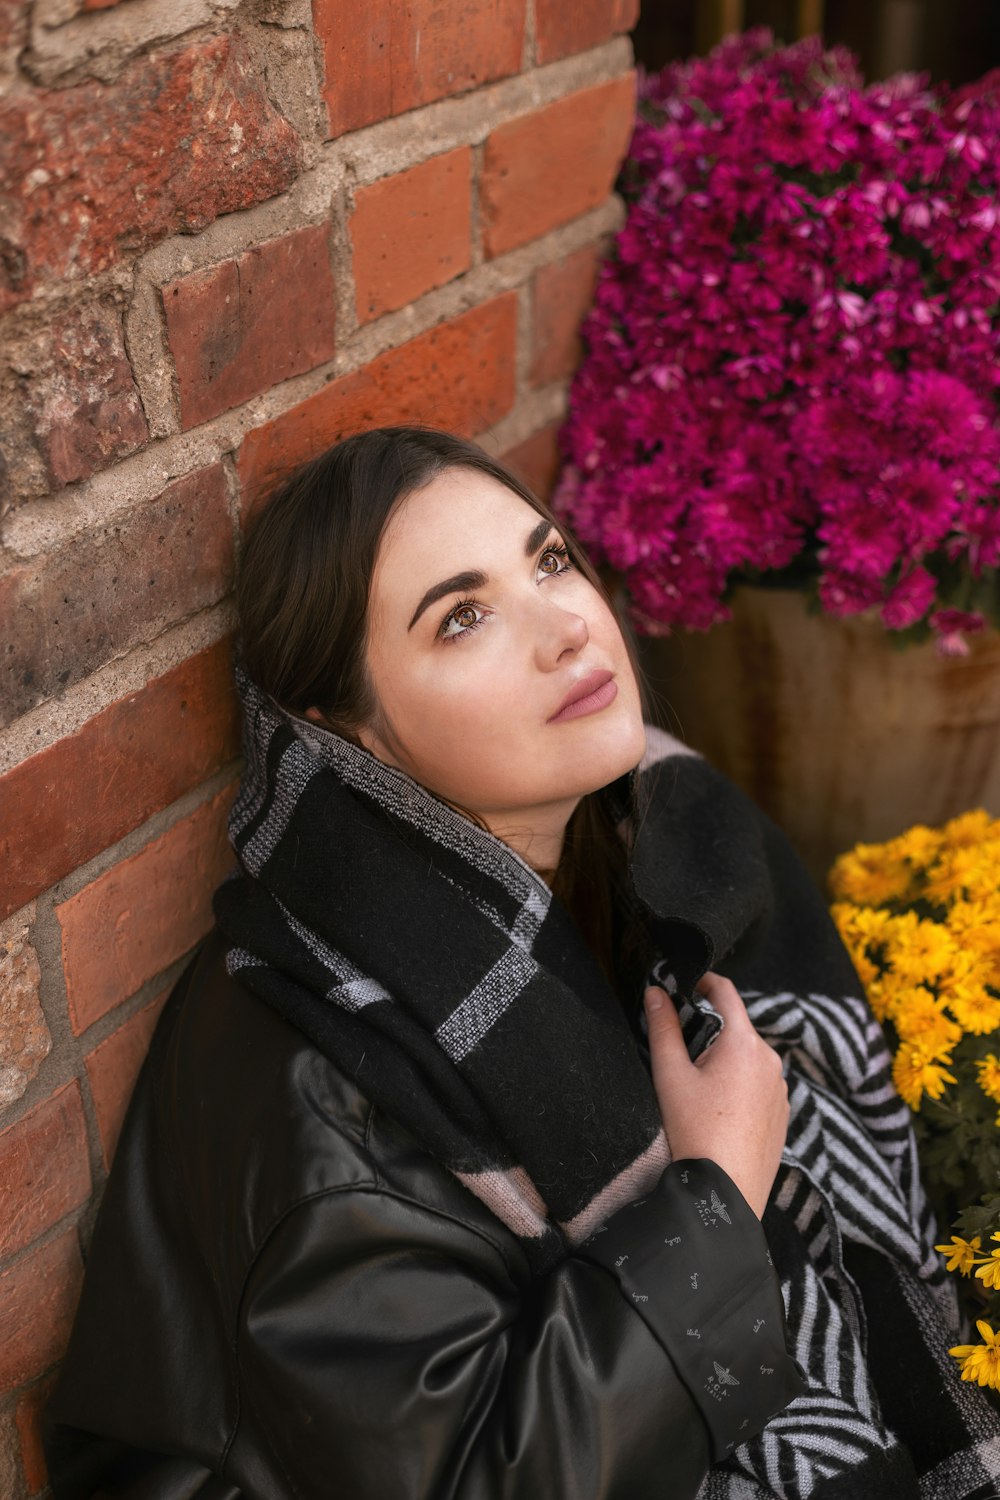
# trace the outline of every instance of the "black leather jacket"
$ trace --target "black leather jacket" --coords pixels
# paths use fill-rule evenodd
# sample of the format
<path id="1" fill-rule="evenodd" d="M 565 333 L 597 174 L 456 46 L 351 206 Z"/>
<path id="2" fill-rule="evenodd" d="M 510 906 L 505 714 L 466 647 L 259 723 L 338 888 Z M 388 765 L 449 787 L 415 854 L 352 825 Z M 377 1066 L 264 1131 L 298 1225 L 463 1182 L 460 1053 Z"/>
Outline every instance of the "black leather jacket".
<path id="1" fill-rule="evenodd" d="M 287 1500 L 684 1500 L 695 1495 L 708 1466 L 758 1429 L 802 1387 L 785 1347 L 780 1294 L 761 1227 L 729 1178 L 713 1162 L 674 1162 L 648 1199 L 615 1213 L 605 1230 L 543 1277 L 533 1276 L 515 1237 L 303 1037 L 225 975 L 220 939 L 212 937 L 168 1001 L 133 1099 L 97 1226 L 73 1340 L 48 1417 L 47 1451 L 56 1500 Z"/>

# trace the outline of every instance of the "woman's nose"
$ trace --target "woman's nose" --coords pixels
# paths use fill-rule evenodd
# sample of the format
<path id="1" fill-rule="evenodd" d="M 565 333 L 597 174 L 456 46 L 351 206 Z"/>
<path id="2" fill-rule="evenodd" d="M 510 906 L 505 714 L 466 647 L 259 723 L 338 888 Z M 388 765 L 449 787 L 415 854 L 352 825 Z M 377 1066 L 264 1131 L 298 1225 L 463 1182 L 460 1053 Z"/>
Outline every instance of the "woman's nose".
<path id="1" fill-rule="evenodd" d="M 550 604 L 540 613 L 536 648 L 539 664 L 543 670 L 552 670 L 582 650 L 589 640 L 589 632 L 586 621 L 582 615 L 556 604 Z"/>

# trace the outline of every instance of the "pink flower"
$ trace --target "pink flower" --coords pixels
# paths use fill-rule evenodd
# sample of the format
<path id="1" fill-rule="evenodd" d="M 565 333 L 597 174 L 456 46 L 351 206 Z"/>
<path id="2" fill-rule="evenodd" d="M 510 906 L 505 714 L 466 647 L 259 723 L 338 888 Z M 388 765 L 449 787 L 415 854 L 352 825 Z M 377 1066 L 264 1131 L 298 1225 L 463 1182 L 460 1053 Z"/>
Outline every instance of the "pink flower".
<path id="1" fill-rule="evenodd" d="M 1000 88 L 995 78 L 953 93 L 911 74 L 865 89 L 850 55 L 812 39 L 784 49 L 761 29 L 728 39 L 708 56 L 640 80 L 640 114 L 622 180 L 628 211 L 583 330 L 587 354 L 575 378 L 562 442 L 568 477 L 559 486 L 558 504 L 593 553 L 624 573 L 641 629 L 705 628 L 726 613 L 723 599 L 733 579 L 771 572 L 818 590 L 823 607 L 838 616 L 877 607 L 887 628 L 904 629 L 934 611 L 939 638 L 958 650 L 968 629 L 948 626 L 948 609 L 963 602 L 965 584 L 1000 566 Z"/>
<path id="2" fill-rule="evenodd" d="M 937 653 L 946 656 L 968 656 L 970 648 L 964 636 L 982 633 L 986 628 L 986 622 L 982 614 L 953 608 L 935 610 L 929 617 L 929 623 L 937 634 Z"/>
<path id="3" fill-rule="evenodd" d="M 937 588 L 937 580 L 924 567 L 916 567 L 907 575 L 899 580 L 892 589 L 881 608 L 881 618 L 889 629 L 903 629 L 913 624 L 924 616 L 933 601 Z"/>

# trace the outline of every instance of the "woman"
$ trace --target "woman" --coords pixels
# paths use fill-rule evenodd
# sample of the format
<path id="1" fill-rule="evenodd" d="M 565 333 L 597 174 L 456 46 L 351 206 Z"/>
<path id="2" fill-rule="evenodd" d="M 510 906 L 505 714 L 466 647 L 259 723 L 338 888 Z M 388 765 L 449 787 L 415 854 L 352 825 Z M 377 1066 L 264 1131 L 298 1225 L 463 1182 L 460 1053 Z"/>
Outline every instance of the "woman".
<path id="1" fill-rule="evenodd" d="M 101 1213 L 70 1353 L 50 1415 L 48 1450 L 56 1500 L 95 1495 L 143 1500 L 369 1500 L 595 1500 L 985 1496 L 1000 1466 L 997 1416 L 949 1370 L 952 1306 L 931 1239 L 905 1111 L 889 1088 L 886 1053 L 826 913 L 778 831 L 702 761 L 643 725 L 637 670 L 605 592 L 565 531 L 524 487 L 470 443 L 402 427 L 351 438 L 285 482 L 258 516 L 245 545 L 239 585 L 247 770 L 230 822 L 240 870 L 216 895 L 217 928 L 167 1004 L 131 1107 Z"/>

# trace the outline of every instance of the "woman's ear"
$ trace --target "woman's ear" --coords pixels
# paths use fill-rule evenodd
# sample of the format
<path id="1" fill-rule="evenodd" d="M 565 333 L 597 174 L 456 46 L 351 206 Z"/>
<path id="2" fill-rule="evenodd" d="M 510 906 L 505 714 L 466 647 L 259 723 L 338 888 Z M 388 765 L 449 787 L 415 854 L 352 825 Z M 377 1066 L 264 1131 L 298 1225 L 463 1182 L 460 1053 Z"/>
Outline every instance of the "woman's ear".
<path id="1" fill-rule="evenodd" d="M 309 707 L 304 712 L 303 716 L 311 722 L 318 724 L 323 725 L 324 719 L 322 712 L 317 707 Z"/>
<path id="2" fill-rule="evenodd" d="M 405 769 L 373 726 L 366 724 L 358 727 L 355 732 L 356 740 L 376 758 L 385 764 L 400 769 Z"/>

